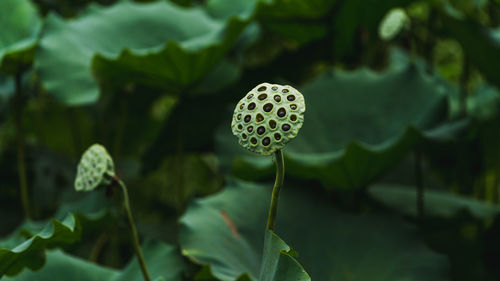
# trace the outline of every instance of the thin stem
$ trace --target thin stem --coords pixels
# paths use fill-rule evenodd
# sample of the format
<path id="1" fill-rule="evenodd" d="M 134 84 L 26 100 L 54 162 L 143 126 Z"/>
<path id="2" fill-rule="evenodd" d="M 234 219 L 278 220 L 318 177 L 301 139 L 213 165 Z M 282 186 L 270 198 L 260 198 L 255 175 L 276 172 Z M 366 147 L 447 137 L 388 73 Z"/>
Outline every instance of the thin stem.
<path id="1" fill-rule="evenodd" d="M 468 88 L 468 84 L 470 76 L 470 63 L 468 59 L 464 53 L 462 71 L 460 79 L 460 86 L 459 107 L 459 113 L 461 117 L 465 117 L 467 114 L 467 106 Z"/>
<path id="2" fill-rule="evenodd" d="M 17 157 L 18 173 L 20 188 L 21 198 L 24 214 L 27 219 L 31 218 L 27 185 L 26 167 L 25 160 L 23 123 L 22 116 L 23 107 L 22 94 L 22 73 L 20 72 L 15 75 L 15 98 L 14 115 L 17 138 Z"/>
<path id="3" fill-rule="evenodd" d="M 130 206 L 128 193 L 127 189 L 125 185 L 121 180 L 117 179 L 118 182 L 121 187 L 123 192 L 124 202 L 124 207 L 127 214 L 128 222 L 129 222 L 129 226 L 131 230 L 134 249 L 138 258 L 139 264 L 145 280 L 148 281 L 152 281 L 147 270 L 146 264 L 143 255 L 142 250 L 140 246 L 139 239 L 133 218 Z"/>
<path id="4" fill-rule="evenodd" d="M 417 209 L 417 216 L 419 221 L 421 222 L 423 221 L 424 213 L 424 193 L 423 180 L 422 165 L 421 154 L 420 152 L 417 148 L 414 152 L 415 166 L 415 178 L 417 190 L 417 203 L 416 201 Z"/>
<path id="5" fill-rule="evenodd" d="M 276 217 L 278 208 L 279 196 L 282 185 L 283 187 L 284 171 L 285 173 L 284 166 L 284 161 L 283 156 L 281 150 L 277 150 L 275 153 L 276 159 L 276 177 L 275 182 L 272 193 L 270 208 L 268 216 L 267 226 L 266 227 L 270 230 L 274 230 L 275 222 Z"/>
<path id="6" fill-rule="evenodd" d="M 417 53 L 417 46 L 415 36 L 416 36 L 413 31 L 415 29 L 411 28 L 410 29 L 408 32 L 410 52 L 410 64 L 414 64 L 416 63 Z"/>

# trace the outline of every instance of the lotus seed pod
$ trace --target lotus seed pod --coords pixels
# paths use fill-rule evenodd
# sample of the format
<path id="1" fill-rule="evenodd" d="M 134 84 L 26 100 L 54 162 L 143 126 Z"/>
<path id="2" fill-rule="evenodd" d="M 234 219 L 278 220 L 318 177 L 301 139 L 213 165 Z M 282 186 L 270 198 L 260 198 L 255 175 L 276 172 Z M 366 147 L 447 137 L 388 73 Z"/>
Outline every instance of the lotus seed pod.
<path id="1" fill-rule="evenodd" d="M 84 152 L 77 168 L 77 175 L 75 181 L 75 189 L 78 191 L 92 191 L 100 185 L 107 185 L 111 184 L 115 174 L 113 160 L 103 146 L 99 144 L 94 144 Z"/>
<path id="2" fill-rule="evenodd" d="M 251 151 L 264 155 L 270 155 L 276 151 L 283 148 L 289 141 L 296 137 L 304 121 L 305 103 L 303 95 L 298 91 L 292 87 L 287 85 L 284 86 L 275 84 L 263 83 L 257 86 L 249 92 L 240 100 L 235 108 L 231 125 L 233 134 L 238 138 L 240 145 Z"/>
<path id="3" fill-rule="evenodd" d="M 382 39 L 387 41 L 391 40 L 395 37 L 404 29 L 408 29 L 410 24 L 410 19 L 402 8 L 393 8 L 385 15 L 381 22 L 379 26 L 379 35 Z"/>

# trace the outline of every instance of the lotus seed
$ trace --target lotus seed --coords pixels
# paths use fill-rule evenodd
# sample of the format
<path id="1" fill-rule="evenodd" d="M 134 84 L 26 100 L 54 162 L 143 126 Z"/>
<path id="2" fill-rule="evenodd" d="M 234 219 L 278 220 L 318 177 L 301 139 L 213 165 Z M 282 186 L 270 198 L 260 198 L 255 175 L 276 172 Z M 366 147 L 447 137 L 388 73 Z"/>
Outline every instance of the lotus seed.
<path id="1" fill-rule="evenodd" d="M 269 125 L 271 129 L 275 129 L 277 125 L 275 120 L 270 120 L 269 123 Z"/>
<path id="2" fill-rule="evenodd" d="M 258 123 L 263 121 L 264 119 L 263 115 L 259 113 L 258 115 L 257 113 L 256 120 Z"/>
<path id="3" fill-rule="evenodd" d="M 263 126 L 261 126 L 257 128 L 257 133 L 260 135 L 264 134 L 266 130 L 265 129 Z"/>
<path id="4" fill-rule="evenodd" d="M 285 117 L 286 113 L 286 110 L 283 108 L 279 108 L 281 109 L 278 109 L 277 115 L 280 117 Z"/>

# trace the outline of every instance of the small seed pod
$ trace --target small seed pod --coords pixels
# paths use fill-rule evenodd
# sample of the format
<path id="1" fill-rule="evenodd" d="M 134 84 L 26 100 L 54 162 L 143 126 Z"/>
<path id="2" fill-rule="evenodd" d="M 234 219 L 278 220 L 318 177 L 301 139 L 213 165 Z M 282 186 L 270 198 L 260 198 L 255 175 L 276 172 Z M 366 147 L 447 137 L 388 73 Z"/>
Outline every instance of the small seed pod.
<path id="1" fill-rule="evenodd" d="M 111 157 L 103 146 L 99 144 L 94 144 L 85 151 L 77 167 L 77 175 L 75 181 L 75 189 L 78 191 L 92 191 L 100 185 L 107 185 L 111 184 L 115 174 L 113 161 Z"/>
<path id="2" fill-rule="evenodd" d="M 380 38 L 386 41 L 390 41 L 394 38 L 404 30 L 408 30 L 410 27 L 410 20 L 406 13 L 404 9 L 400 8 L 393 8 L 387 13 L 381 21 L 379 27 L 379 34 Z"/>
<path id="3" fill-rule="evenodd" d="M 251 151 L 264 155 L 269 155 L 282 148 L 291 140 L 296 137 L 304 121 L 305 103 L 303 95 L 298 91 L 292 87 L 287 85 L 283 86 L 274 84 L 262 83 L 257 86 L 238 102 L 235 108 L 231 125 L 233 134 L 238 138 L 241 145 Z"/>

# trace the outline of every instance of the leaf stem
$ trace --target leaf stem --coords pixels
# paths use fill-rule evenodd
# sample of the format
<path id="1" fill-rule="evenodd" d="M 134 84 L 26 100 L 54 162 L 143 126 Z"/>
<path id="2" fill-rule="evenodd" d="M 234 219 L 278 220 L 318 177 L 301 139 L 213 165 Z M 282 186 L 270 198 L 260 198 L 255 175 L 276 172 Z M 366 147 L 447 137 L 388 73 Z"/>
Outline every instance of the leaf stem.
<path id="1" fill-rule="evenodd" d="M 17 138 L 17 157 L 18 173 L 20 188 L 21 198 L 24 214 L 27 219 L 31 219 L 29 200 L 27 188 L 26 163 L 25 162 L 24 138 L 22 112 L 23 110 L 22 91 L 22 72 L 18 72 L 15 76 L 15 96 L 14 115 Z"/>
<path id="2" fill-rule="evenodd" d="M 272 193 L 270 208 L 268 216 L 267 226 L 266 227 L 270 230 L 274 230 L 275 222 L 276 217 L 278 208 L 279 196 L 282 185 L 283 187 L 284 174 L 285 170 L 284 169 L 284 161 L 281 149 L 275 152 L 276 162 L 276 177 L 275 182 Z"/>
<path id="3" fill-rule="evenodd" d="M 421 153 L 417 147 L 414 152 L 414 157 L 415 163 L 414 161 L 415 169 L 415 178 L 417 190 L 417 200 L 416 204 L 417 210 L 417 216 L 420 223 L 424 222 L 423 221 L 424 213 L 424 194 L 423 179 L 422 164 Z"/>
<path id="4" fill-rule="evenodd" d="M 133 246 L 137 256 L 141 270 L 143 274 L 145 281 L 151 281 L 143 255 L 142 250 L 140 246 L 139 239 L 133 218 L 130 206 L 128 193 L 126 185 L 120 179 L 116 179 L 122 189 L 123 193 L 124 201 L 124 207 L 127 214 L 128 221 L 130 229 L 131 229 Z"/>

